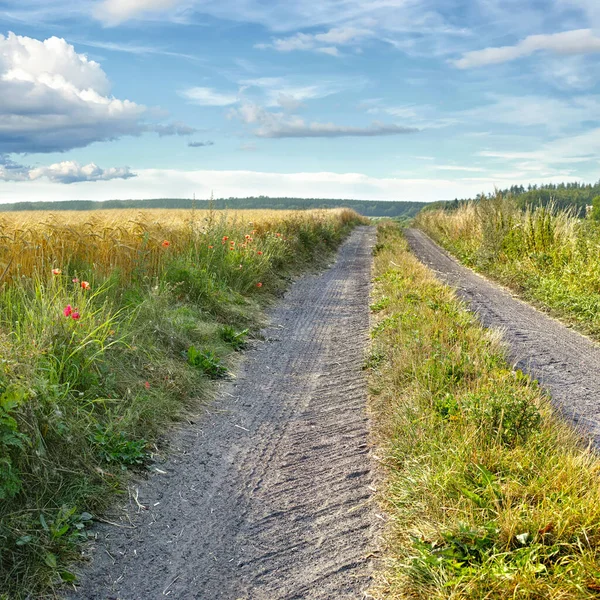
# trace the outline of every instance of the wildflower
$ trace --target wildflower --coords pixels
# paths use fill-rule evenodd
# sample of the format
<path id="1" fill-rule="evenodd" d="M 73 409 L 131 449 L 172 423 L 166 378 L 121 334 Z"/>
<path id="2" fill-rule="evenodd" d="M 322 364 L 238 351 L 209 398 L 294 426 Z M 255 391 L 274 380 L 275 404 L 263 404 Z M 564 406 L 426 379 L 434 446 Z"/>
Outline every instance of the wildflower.
<path id="1" fill-rule="evenodd" d="M 57 268 L 53 269 L 52 270 L 52 274 L 55 275 L 60 275 L 62 273 L 61 269 Z"/>
<path id="2" fill-rule="evenodd" d="M 150 389 L 150 384 L 147 380 L 144 384 L 144 385 L 147 391 L 148 390 Z"/>
<path id="3" fill-rule="evenodd" d="M 72 279 L 72 282 L 76 284 L 79 283 L 79 279 L 76 277 Z"/>
<path id="4" fill-rule="evenodd" d="M 257 255 L 262 256 L 263 254 L 263 252 L 261 251 L 257 251 Z"/>
<path id="5" fill-rule="evenodd" d="M 281 237 L 281 235 L 283 234 L 279 233 L 274 234 L 277 236 L 275 237 Z"/>
<path id="6" fill-rule="evenodd" d="M 223 236 L 222 241 L 223 244 L 229 240 L 228 236 Z"/>
<path id="7" fill-rule="evenodd" d="M 238 268 L 241 269 L 243 268 L 243 265 L 241 264 L 240 263 Z"/>
<path id="8" fill-rule="evenodd" d="M 86 281 L 81 281 L 81 288 L 85 290 L 90 289 L 90 283 Z"/>
<path id="9" fill-rule="evenodd" d="M 256 287 L 261 288 L 263 286 L 262 282 L 260 282 L 256 284 Z"/>
<path id="10" fill-rule="evenodd" d="M 166 248 L 170 246 L 170 242 L 168 240 L 164 240 L 161 245 Z"/>
<path id="11" fill-rule="evenodd" d="M 64 308 L 63 313 L 65 317 L 70 317 L 73 312 L 72 306 L 69 304 Z"/>
<path id="12" fill-rule="evenodd" d="M 215 247 L 213 245 L 209 245 L 208 247 L 209 249 L 213 249 Z"/>
<path id="13" fill-rule="evenodd" d="M 231 246 L 235 246 L 235 241 L 232 240 L 231 242 L 230 240 L 230 244 Z"/>
<path id="14" fill-rule="evenodd" d="M 71 316 L 71 318 L 75 320 L 79 320 L 80 318 L 80 314 L 76 308 L 72 313 Z"/>

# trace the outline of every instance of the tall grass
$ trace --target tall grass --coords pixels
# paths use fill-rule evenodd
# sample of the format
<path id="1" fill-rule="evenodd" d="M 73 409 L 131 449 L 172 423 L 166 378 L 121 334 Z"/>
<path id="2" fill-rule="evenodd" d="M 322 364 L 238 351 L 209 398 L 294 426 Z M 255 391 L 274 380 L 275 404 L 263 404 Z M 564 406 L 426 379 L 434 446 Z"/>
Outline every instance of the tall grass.
<path id="1" fill-rule="evenodd" d="M 600 336 L 600 225 L 588 219 L 580 219 L 568 210 L 558 210 L 551 206 L 521 210 L 508 198 L 499 195 L 495 198 L 465 204 L 454 211 L 424 211 L 416 218 L 416 224 L 444 247 L 469 266 L 494 278 L 515 290 L 527 299 L 576 325 L 585 332 Z"/>
<path id="2" fill-rule="evenodd" d="M 234 354 L 261 322 L 261 305 L 283 289 L 290 274 L 318 263 L 334 249 L 360 218 L 350 211 L 334 211 L 237 213 L 174 211 L 79 213 L 42 218 L 30 213 L 1 217 L 0 273 L 4 273 L 0 294 L 0 597 L 25 598 L 75 578 L 66 565 L 77 556 L 77 545 L 87 537 L 88 526 L 124 488 L 126 470 L 146 467 L 169 423 L 190 411 L 197 411 L 210 396 L 212 379 L 225 376 L 235 363 Z"/>
<path id="3" fill-rule="evenodd" d="M 382 224 L 379 228 L 372 310 L 375 314 L 372 355 L 369 360 L 371 407 L 379 447 L 378 454 L 387 473 L 380 495 L 389 513 L 386 559 L 373 593 L 377 598 L 481 599 L 580 599 L 597 597 L 600 589 L 600 461 L 595 453 L 581 446 L 576 434 L 554 414 L 550 403 L 534 381 L 510 369 L 496 334 L 482 328 L 449 288 L 443 285 L 411 254 L 397 226 Z"/>

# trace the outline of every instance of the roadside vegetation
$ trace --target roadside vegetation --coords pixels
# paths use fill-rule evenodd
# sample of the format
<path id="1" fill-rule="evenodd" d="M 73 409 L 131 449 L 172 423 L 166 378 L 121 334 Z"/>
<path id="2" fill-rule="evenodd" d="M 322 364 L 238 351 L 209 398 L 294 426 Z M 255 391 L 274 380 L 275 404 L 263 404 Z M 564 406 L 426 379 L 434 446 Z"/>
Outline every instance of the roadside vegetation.
<path id="1" fill-rule="evenodd" d="M 0 586 L 0 599 L 30 598 L 51 587 L 75 580 L 67 566 L 77 557 L 80 542 L 86 541 L 91 523 L 125 490 L 128 470 L 151 468 L 152 455 L 163 448 L 167 425 L 198 410 L 211 397 L 212 381 L 227 376 L 235 363 L 235 352 L 242 349 L 261 323 L 261 307 L 284 289 L 291 275 L 325 260 L 361 218 L 354 212 L 342 209 L 330 211 L 282 212 L 261 211 L 230 213 L 215 211 L 112 211 L 88 213 L 11 213 L 0 217 Z"/>
<path id="2" fill-rule="evenodd" d="M 379 448 L 377 453 L 386 471 L 380 495 L 389 516 L 384 566 L 372 591 L 376 598 L 552 599 L 596 598 L 600 592 L 600 461 L 593 451 L 580 445 L 578 436 L 554 413 L 549 400 L 535 382 L 519 371 L 511 370 L 497 334 L 482 328 L 456 296 L 410 253 L 399 227 L 391 222 L 379 224 L 372 309 L 374 314 L 373 341 L 368 366 L 372 416 Z"/>
<path id="3" fill-rule="evenodd" d="M 594 203 L 594 208 L 586 219 L 577 218 L 571 210 L 561 210 L 552 205 L 522 209 L 517 206 L 512 198 L 499 194 L 493 198 L 462 204 L 455 210 L 433 210 L 421 211 L 414 223 L 468 266 L 489 276 L 514 290 L 526 299 L 575 325 L 581 330 L 598 338 L 600 334 L 600 225 L 595 217 L 600 217 L 600 196 Z"/>

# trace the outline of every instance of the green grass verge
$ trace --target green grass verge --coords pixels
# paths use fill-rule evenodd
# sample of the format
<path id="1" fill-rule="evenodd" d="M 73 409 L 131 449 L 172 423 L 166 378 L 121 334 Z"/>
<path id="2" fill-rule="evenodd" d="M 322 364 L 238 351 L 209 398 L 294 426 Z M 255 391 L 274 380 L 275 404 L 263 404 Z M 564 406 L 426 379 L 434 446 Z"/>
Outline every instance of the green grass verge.
<path id="1" fill-rule="evenodd" d="M 574 326 L 581 331 L 600 339 L 600 224 L 588 218 L 581 220 L 568 211 L 557 210 L 552 206 L 521 210 L 512 199 L 499 195 L 495 198 L 483 199 L 476 203 L 466 203 L 451 211 L 440 210 L 422 211 L 415 220 L 415 224 L 466 265 L 509 287 L 529 302 Z"/>
<path id="2" fill-rule="evenodd" d="M 243 349 L 247 336 L 258 330 L 263 318 L 262 308 L 285 288 L 291 275 L 322 263 L 361 219 L 354 212 L 343 212 L 277 222 L 277 232 L 266 230 L 249 235 L 250 224 L 221 221 L 189 237 L 190 245 L 169 257 L 168 246 L 159 276 L 148 277 L 142 253 L 133 278 L 122 281 L 117 271 L 108 277 L 94 276 L 99 270 L 72 257 L 70 264 L 54 274 L 44 273 L 33 279 L 23 279 L 0 289 L 0 599 L 32 598 L 75 579 L 68 565 L 78 558 L 81 543 L 87 539 L 90 525 L 126 488 L 127 470 L 148 468 L 153 453 L 161 450 L 169 424 L 192 411 L 197 411 L 212 396 L 213 380 L 224 376 L 235 364 L 235 351 Z M 83 288 L 78 278 L 90 281 L 89 289 Z M 252 252 L 242 247 L 251 239 Z"/>
<path id="3" fill-rule="evenodd" d="M 398 226 L 384 223 L 379 225 L 375 261 L 373 346 L 368 362 L 372 416 L 386 476 L 380 496 L 388 515 L 386 556 L 373 593 L 377 598 L 562 599 L 598 597 L 600 589 L 600 462 L 594 452 L 582 447 L 575 433 L 555 415 L 549 401 L 533 380 L 510 369 L 497 335 L 482 328 L 455 295 L 411 254 Z"/>

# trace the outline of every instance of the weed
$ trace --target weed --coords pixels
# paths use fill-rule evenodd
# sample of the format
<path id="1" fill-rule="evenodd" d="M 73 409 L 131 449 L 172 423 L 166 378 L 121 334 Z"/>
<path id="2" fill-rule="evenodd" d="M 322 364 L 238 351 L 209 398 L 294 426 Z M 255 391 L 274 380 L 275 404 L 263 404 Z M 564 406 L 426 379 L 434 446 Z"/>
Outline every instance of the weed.
<path id="1" fill-rule="evenodd" d="M 148 453 L 146 449 L 148 444 L 146 440 L 134 440 L 128 439 L 124 431 L 116 433 L 110 431 L 98 423 L 95 433 L 92 438 L 93 443 L 97 446 L 99 455 L 102 460 L 108 463 L 114 463 L 119 465 L 123 468 L 130 466 L 138 466 L 144 464 L 148 459 Z"/>
<path id="2" fill-rule="evenodd" d="M 237 351 L 244 349 L 247 345 L 247 337 L 250 330 L 246 329 L 239 331 L 234 327 L 225 324 L 220 331 L 220 335 L 221 339 Z"/>
<path id="3" fill-rule="evenodd" d="M 213 379 L 224 377 L 227 375 L 227 368 L 222 364 L 221 360 L 213 350 L 205 350 L 201 351 L 197 350 L 195 346 L 190 346 L 186 354 L 188 363 L 192 366 L 196 368 L 209 377 Z"/>

